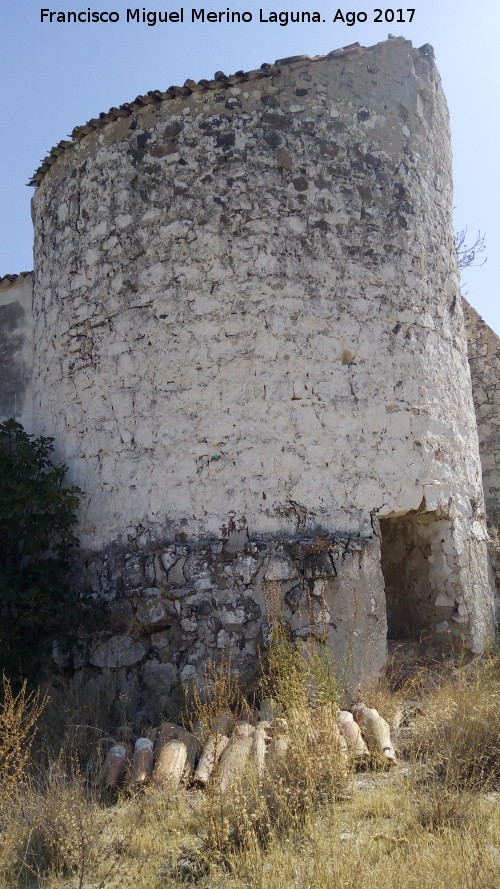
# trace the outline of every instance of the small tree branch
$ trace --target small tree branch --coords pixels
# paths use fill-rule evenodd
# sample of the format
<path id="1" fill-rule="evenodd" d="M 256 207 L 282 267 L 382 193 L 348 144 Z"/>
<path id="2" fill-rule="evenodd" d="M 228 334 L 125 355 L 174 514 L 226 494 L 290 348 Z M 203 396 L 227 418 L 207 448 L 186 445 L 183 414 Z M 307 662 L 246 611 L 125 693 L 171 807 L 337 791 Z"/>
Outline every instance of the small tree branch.
<path id="1" fill-rule="evenodd" d="M 467 226 L 463 229 L 458 231 L 455 236 L 455 246 L 458 263 L 460 270 L 474 266 L 483 266 L 487 260 L 486 256 L 482 262 L 476 262 L 477 257 L 485 251 L 485 235 L 478 231 L 475 239 L 472 244 L 467 244 Z"/>

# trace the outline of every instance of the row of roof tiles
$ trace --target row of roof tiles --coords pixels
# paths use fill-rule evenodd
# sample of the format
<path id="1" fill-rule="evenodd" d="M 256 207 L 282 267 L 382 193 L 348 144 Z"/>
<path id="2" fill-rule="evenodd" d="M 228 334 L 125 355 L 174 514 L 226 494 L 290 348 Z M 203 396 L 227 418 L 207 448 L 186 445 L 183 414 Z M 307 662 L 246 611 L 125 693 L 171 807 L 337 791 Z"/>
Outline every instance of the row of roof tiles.
<path id="1" fill-rule="evenodd" d="M 0 276 L 0 287 L 4 288 L 9 286 L 19 279 L 29 277 L 33 275 L 33 271 L 24 271 L 17 274 L 7 274 L 3 276 Z"/>
<path id="2" fill-rule="evenodd" d="M 150 91 L 145 95 L 138 96 L 132 102 L 113 107 L 107 112 L 100 113 L 98 118 L 90 119 L 85 125 L 74 127 L 70 139 L 62 140 L 50 150 L 28 184 L 36 187 L 40 184 L 46 173 L 64 151 L 73 146 L 88 134 L 122 117 L 126 117 L 148 105 L 165 101 L 182 96 L 189 96 L 193 93 L 228 88 L 233 85 L 276 75 L 284 65 L 292 66 L 300 65 L 310 61 L 318 61 L 327 57 L 323 55 L 312 57 L 305 55 L 299 55 L 277 60 L 274 64 L 263 63 L 260 68 L 246 72 L 238 70 L 235 74 L 227 76 L 221 71 L 216 72 L 212 80 L 203 79 L 197 82 L 188 79 L 183 86 L 171 86 L 164 92 L 157 90 Z M 7 274 L 0 277 L 0 288 L 8 287 L 18 279 L 30 276 L 34 272 L 22 272 L 18 274 Z M 360 44 L 356 43 L 329 53 L 328 57 L 339 56 L 361 50 Z"/>
<path id="3" fill-rule="evenodd" d="M 269 77 L 278 74 L 283 66 L 299 67 L 305 63 L 331 57 L 335 57 L 364 50 L 358 42 L 324 55 L 310 57 L 306 55 L 299 55 L 277 60 L 273 64 L 265 63 L 258 69 L 245 72 L 239 71 L 232 75 L 227 76 L 221 71 L 216 72 L 212 80 L 203 79 L 197 82 L 189 79 L 181 86 L 171 86 L 165 91 L 153 90 L 144 95 L 137 96 L 132 102 L 110 108 L 108 112 L 99 113 L 99 117 L 90 119 L 86 124 L 74 127 L 68 139 L 62 140 L 50 150 L 37 169 L 28 185 L 38 187 L 47 172 L 61 154 L 89 134 L 111 122 L 123 117 L 126 117 L 148 105 L 159 103 L 197 92 L 225 89 L 237 84 Z"/>

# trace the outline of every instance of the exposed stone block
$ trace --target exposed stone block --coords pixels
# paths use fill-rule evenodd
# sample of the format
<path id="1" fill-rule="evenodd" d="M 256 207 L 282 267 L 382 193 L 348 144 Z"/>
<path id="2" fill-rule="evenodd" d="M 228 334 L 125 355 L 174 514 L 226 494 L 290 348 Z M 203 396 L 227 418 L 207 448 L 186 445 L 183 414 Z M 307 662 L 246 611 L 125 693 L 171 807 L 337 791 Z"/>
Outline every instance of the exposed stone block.
<path id="1" fill-rule="evenodd" d="M 143 642 L 128 636 L 113 636 L 108 640 L 98 645 L 92 652 L 89 659 L 90 664 L 101 668 L 114 669 L 131 666 L 140 662 L 145 656 L 147 652 L 147 647 Z"/>
<path id="2" fill-rule="evenodd" d="M 145 599 L 141 599 L 138 604 L 136 610 L 136 619 L 145 629 L 150 631 L 163 628 L 170 625 L 171 621 L 171 616 L 167 609 L 167 604 L 165 600 L 158 591 L 153 590 L 156 594 L 154 597 L 150 596 Z"/>
<path id="3" fill-rule="evenodd" d="M 327 553 L 307 554 L 304 559 L 304 574 L 305 578 L 314 578 L 335 576 L 335 568 L 331 558 Z"/>
<path id="4" fill-rule="evenodd" d="M 292 580 L 298 577 L 298 572 L 296 567 L 290 559 L 283 556 L 277 555 L 271 559 L 266 569 L 264 576 L 266 581 L 270 581 L 275 580 L 279 581 L 288 580 Z"/>

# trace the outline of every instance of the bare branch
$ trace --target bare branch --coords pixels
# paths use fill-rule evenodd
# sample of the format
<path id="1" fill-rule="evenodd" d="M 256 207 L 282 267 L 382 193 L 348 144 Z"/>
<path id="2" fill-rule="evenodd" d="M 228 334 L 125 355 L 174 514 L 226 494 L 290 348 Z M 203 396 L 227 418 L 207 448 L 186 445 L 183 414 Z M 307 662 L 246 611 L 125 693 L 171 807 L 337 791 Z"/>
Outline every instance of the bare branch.
<path id="1" fill-rule="evenodd" d="M 461 270 L 473 266 L 483 266 L 487 260 L 486 256 L 482 262 L 476 262 L 477 256 L 485 251 L 485 235 L 478 231 L 475 239 L 472 244 L 467 244 L 467 226 L 463 229 L 458 231 L 455 236 L 455 246 L 459 268 Z"/>

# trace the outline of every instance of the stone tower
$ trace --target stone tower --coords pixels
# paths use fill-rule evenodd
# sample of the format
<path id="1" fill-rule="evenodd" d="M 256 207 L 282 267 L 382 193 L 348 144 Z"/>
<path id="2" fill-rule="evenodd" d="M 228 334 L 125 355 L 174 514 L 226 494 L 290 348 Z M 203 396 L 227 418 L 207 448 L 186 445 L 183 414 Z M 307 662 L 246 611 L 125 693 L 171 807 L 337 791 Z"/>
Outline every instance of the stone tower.
<path id="1" fill-rule="evenodd" d="M 151 93 L 75 129 L 73 141 L 55 147 L 35 176 L 34 411 L 36 430 L 53 436 L 74 481 L 85 491 L 80 530 L 85 577 L 117 610 L 133 614 L 141 627 L 142 658 L 172 663 L 185 681 L 198 672 L 212 651 L 229 648 L 243 672 L 252 672 L 269 585 L 279 589 L 279 606 L 297 637 L 321 636 L 356 681 L 384 665 L 387 635 L 435 650 L 459 644 L 479 652 L 492 632 L 492 595 L 488 579 L 480 463 L 452 230 L 451 157 L 447 109 L 431 49 L 397 38 L 370 48 L 351 47 L 318 58 L 293 57 L 253 71 Z M 110 646 L 94 655 L 94 664 L 113 657 Z M 163 632 L 162 650 L 153 639 Z"/>

